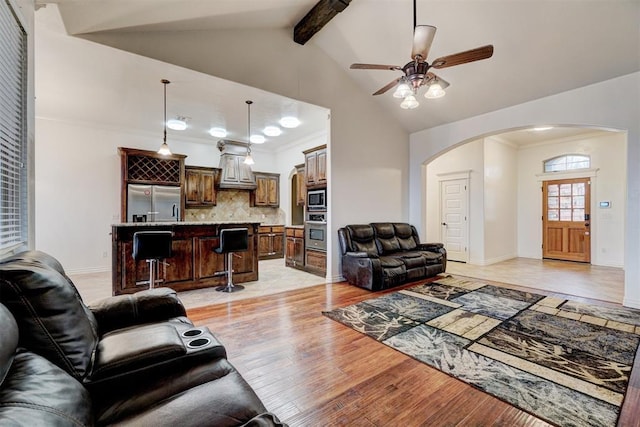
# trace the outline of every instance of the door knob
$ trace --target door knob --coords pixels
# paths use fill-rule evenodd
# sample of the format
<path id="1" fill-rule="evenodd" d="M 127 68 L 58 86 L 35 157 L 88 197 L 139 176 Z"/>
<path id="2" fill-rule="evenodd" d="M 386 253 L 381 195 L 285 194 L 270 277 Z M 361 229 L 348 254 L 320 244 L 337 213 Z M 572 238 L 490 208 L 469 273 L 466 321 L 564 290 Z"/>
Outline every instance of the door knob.
<path id="1" fill-rule="evenodd" d="M 448 225 L 444 222 L 442 222 L 442 225 L 444 226 Z"/>

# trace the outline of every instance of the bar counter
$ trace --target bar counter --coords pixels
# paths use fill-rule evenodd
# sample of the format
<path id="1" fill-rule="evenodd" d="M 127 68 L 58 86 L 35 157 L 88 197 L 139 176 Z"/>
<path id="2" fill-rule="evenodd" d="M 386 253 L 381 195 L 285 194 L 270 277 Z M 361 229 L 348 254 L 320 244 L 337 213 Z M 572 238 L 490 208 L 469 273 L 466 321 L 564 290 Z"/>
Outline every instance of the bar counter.
<path id="1" fill-rule="evenodd" d="M 172 256 L 160 264 L 157 278 L 162 281 L 155 286 L 166 286 L 178 291 L 183 291 L 201 288 L 220 286 L 226 284 L 226 276 L 218 274 L 224 270 L 224 256 L 214 252 L 213 248 L 218 246 L 220 230 L 226 228 L 247 227 L 249 232 L 249 251 L 237 253 L 233 258 L 233 283 L 240 283 L 258 280 L 258 227 L 261 223 L 241 221 L 227 221 L 223 222 L 168 222 L 146 223 L 121 223 L 112 225 L 112 295 L 131 293 L 148 288 L 149 269 L 147 261 L 134 261 L 132 254 L 133 250 L 133 234 L 138 231 L 173 231 Z"/>

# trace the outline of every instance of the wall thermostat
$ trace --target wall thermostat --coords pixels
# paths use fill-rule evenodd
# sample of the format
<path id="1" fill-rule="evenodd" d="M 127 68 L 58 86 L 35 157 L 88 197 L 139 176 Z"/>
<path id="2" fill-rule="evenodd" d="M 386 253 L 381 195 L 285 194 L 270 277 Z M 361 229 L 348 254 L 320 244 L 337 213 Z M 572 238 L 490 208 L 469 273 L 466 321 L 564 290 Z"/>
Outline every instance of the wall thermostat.
<path id="1" fill-rule="evenodd" d="M 611 202 L 609 201 L 603 201 L 599 202 L 599 207 L 602 208 L 610 208 L 611 206 Z"/>

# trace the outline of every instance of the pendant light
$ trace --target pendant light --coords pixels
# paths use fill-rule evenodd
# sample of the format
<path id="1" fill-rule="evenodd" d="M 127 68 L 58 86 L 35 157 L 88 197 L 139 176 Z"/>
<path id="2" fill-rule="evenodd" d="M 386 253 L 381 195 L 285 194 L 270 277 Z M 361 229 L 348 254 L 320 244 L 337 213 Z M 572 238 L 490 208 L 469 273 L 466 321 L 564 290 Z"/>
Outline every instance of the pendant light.
<path id="1" fill-rule="evenodd" d="M 164 87 L 164 131 L 163 142 L 159 150 L 158 149 L 158 154 L 165 155 L 170 155 L 172 154 L 167 143 L 167 128 L 166 109 L 167 111 L 166 104 L 166 88 L 170 81 L 162 78 L 161 82 L 163 83 Z"/>
<path id="2" fill-rule="evenodd" d="M 244 102 L 246 102 L 248 110 L 247 141 L 248 143 L 246 156 L 244 160 L 244 164 L 250 165 L 254 165 L 254 161 L 251 155 L 251 135 L 250 122 L 251 124 L 250 115 L 250 108 L 253 101 L 249 100 L 248 100 Z"/>

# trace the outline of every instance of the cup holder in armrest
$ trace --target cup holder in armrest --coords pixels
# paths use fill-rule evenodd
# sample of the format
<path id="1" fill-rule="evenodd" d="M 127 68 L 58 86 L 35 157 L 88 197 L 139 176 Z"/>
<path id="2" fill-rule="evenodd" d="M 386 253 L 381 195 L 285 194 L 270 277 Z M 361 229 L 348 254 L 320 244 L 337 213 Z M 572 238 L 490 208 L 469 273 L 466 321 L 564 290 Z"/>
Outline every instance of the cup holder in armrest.
<path id="1" fill-rule="evenodd" d="M 196 337 L 201 335 L 205 332 L 201 329 L 188 329 L 190 330 L 183 331 L 182 334 L 183 337 L 188 338 Z"/>
<path id="2" fill-rule="evenodd" d="M 206 346 L 212 341 L 208 338 L 198 338 L 188 342 L 187 345 L 190 348 L 200 348 Z"/>

